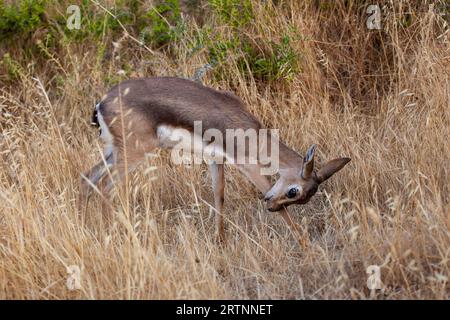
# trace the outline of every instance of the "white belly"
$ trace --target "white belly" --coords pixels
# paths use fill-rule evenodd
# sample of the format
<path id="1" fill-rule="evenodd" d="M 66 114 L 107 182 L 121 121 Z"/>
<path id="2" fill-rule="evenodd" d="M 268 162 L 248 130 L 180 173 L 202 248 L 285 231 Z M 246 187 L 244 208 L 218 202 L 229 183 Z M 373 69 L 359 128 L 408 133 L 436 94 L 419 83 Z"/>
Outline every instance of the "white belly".
<path id="1" fill-rule="evenodd" d="M 157 137 L 161 148 L 169 149 L 173 149 L 172 155 L 172 161 L 176 164 L 184 164 L 193 163 L 198 164 L 204 161 L 208 163 L 214 161 L 217 163 L 223 163 L 228 158 L 222 146 L 219 147 L 213 143 L 204 142 L 201 136 L 183 128 L 166 125 L 161 125 L 157 127 Z"/>

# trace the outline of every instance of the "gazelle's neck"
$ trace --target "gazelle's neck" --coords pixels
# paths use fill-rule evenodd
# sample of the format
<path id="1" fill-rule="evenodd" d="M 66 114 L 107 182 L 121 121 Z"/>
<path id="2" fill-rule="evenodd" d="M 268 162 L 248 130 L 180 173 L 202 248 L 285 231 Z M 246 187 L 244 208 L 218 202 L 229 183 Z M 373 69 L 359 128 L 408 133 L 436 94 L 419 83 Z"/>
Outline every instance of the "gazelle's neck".
<path id="1" fill-rule="evenodd" d="M 279 141 L 279 163 L 280 169 L 297 168 L 302 164 L 303 158 L 297 152 L 290 148 L 281 141 Z"/>

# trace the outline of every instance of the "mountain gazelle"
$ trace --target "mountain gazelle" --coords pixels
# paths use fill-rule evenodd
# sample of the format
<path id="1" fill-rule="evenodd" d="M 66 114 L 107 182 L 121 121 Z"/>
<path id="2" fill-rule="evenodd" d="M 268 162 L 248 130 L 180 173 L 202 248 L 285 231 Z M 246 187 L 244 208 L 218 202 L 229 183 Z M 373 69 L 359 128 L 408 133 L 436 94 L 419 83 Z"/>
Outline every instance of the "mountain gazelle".
<path id="1" fill-rule="evenodd" d="M 174 148 L 182 135 L 189 135 L 194 139 L 201 140 L 200 148 L 204 148 L 205 144 L 195 131 L 194 122 L 201 121 L 202 127 L 201 135 L 208 129 L 213 129 L 225 136 L 228 129 L 259 130 L 264 129 L 258 120 L 247 111 L 242 101 L 232 93 L 213 89 L 186 79 L 170 77 L 155 77 L 127 80 L 113 87 L 96 106 L 92 121 L 100 126 L 102 139 L 105 143 L 104 158 L 90 170 L 84 174 L 81 185 L 79 206 L 84 210 L 90 193 L 90 187 L 97 186 L 106 200 L 111 198 L 114 184 L 108 173 L 114 171 L 114 180 L 119 180 L 142 159 L 157 148 Z M 236 160 L 229 162 L 238 168 L 263 194 L 269 211 L 278 211 L 290 226 L 296 229 L 296 225 L 288 214 L 287 207 L 293 204 L 306 204 L 317 191 L 319 185 L 345 166 L 351 159 L 339 158 L 330 161 L 318 170 L 314 170 L 315 145 L 311 147 L 304 158 L 277 139 L 279 178 L 273 186 L 262 172 L 264 165 L 257 159 L 253 162 L 246 159 L 237 159 L 235 154 L 230 154 L 225 141 L 219 144 L 219 151 L 224 158 Z M 217 161 L 210 161 L 210 168 L 216 215 L 216 230 L 220 240 L 225 239 L 223 217 L 224 195 L 224 164 Z M 272 142 L 275 137 L 269 136 L 266 143 Z M 244 158 L 248 158 L 248 154 L 244 153 Z M 263 144 L 263 148 L 271 149 Z"/>

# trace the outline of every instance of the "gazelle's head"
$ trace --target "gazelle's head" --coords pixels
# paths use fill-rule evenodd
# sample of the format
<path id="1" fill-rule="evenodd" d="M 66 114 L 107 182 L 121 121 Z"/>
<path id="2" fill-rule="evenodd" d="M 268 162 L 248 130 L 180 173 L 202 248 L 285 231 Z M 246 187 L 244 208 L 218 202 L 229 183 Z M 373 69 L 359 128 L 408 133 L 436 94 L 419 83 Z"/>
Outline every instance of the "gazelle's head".
<path id="1" fill-rule="evenodd" d="M 342 169 L 350 160 L 350 158 L 337 158 L 326 163 L 323 167 L 316 171 L 314 169 L 314 157 L 316 146 L 312 145 L 309 149 L 301 164 L 298 168 L 281 169 L 279 178 L 273 186 L 265 195 L 264 199 L 267 203 L 267 207 L 269 211 L 277 211 L 292 204 L 306 204 L 317 191 L 320 184 L 329 178 L 335 173 Z"/>

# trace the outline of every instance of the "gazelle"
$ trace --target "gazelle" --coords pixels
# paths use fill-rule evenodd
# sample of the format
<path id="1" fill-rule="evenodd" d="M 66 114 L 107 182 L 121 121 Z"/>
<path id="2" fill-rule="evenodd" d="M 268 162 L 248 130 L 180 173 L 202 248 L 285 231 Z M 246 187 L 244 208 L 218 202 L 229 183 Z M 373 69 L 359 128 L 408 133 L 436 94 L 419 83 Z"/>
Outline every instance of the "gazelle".
<path id="1" fill-rule="evenodd" d="M 131 169 L 150 152 L 157 148 L 173 148 L 173 135 L 181 129 L 187 130 L 190 135 L 194 135 L 194 121 L 202 121 L 203 130 L 214 128 L 223 133 L 228 129 L 261 130 L 262 126 L 258 120 L 246 110 L 243 102 L 232 93 L 213 89 L 186 79 L 170 77 L 155 77 L 127 80 L 113 87 L 96 106 L 93 116 L 93 123 L 100 125 L 101 137 L 105 144 L 104 159 L 83 175 L 80 193 L 80 204 L 82 208 L 86 205 L 91 185 L 98 186 L 103 195 L 110 196 L 113 186 L 113 180 L 104 184 L 100 183 L 107 174 L 104 162 L 116 172 L 119 179 L 125 176 L 127 170 Z M 288 224 L 295 229 L 296 225 L 291 219 L 286 208 L 293 204 L 306 204 L 317 191 L 319 185 L 345 166 L 351 159 L 339 158 L 330 161 L 317 171 L 314 170 L 314 160 L 315 146 L 310 147 L 304 158 L 281 142 L 279 142 L 279 178 L 272 187 L 266 176 L 261 174 L 262 163 L 235 163 L 236 167 L 263 193 L 269 211 L 279 211 Z M 220 240 L 224 239 L 223 207 L 224 203 L 224 163 L 210 162 L 210 168 L 216 213 L 216 230 Z M 233 157 L 226 153 L 227 148 L 222 144 L 224 157 Z"/>

